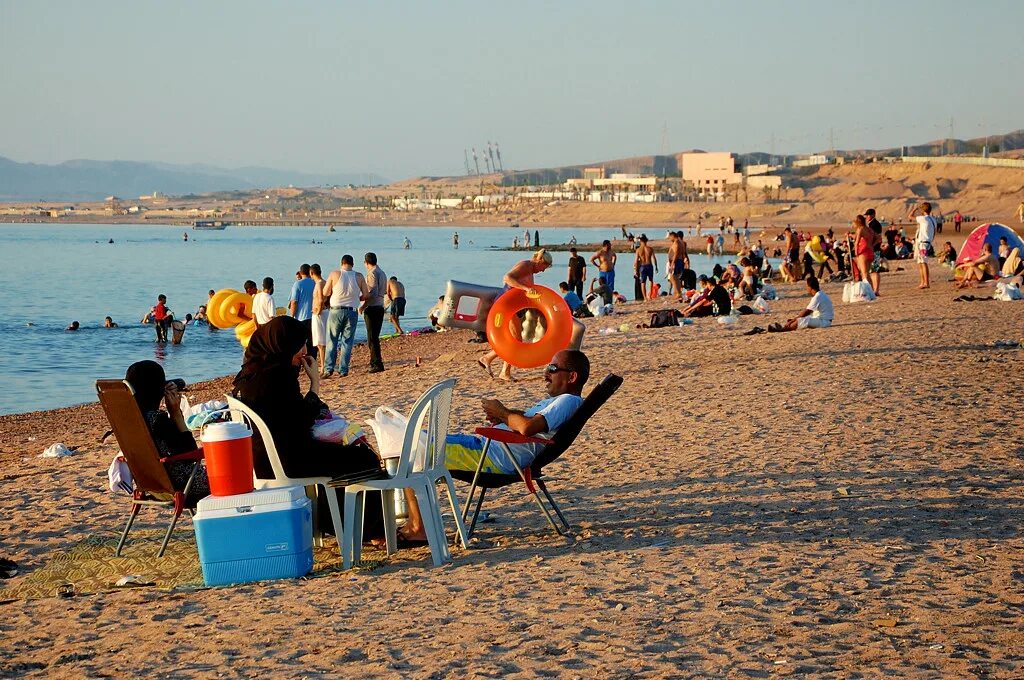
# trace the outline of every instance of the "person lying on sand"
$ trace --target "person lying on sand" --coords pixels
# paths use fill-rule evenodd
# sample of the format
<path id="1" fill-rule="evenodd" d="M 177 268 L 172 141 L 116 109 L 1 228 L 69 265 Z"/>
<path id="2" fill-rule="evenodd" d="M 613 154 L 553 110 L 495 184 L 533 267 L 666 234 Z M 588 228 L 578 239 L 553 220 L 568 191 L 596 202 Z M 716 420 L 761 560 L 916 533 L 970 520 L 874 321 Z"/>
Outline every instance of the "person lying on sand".
<path id="1" fill-rule="evenodd" d="M 564 423 L 572 417 L 583 403 L 581 392 L 590 375 L 590 363 L 588 357 L 580 350 L 564 350 L 557 353 L 546 368 L 544 376 L 547 387 L 547 397 L 524 411 L 510 409 L 496 399 L 483 399 L 482 405 L 486 418 L 492 426 L 529 436 L 550 439 Z M 518 475 L 516 464 L 521 470 L 529 467 L 543 447 L 536 444 L 508 444 L 508 448 L 515 460 L 513 464 L 503 446 L 490 446 L 480 471 L 493 474 Z M 476 471 L 480 463 L 485 441 L 483 437 L 473 434 L 449 434 L 446 439 L 445 464 L 449 469 Z M 399 536 L 406 541 L 422 542 L 427 539 L 414 493 L 406 490 L 410 517 Z"/>

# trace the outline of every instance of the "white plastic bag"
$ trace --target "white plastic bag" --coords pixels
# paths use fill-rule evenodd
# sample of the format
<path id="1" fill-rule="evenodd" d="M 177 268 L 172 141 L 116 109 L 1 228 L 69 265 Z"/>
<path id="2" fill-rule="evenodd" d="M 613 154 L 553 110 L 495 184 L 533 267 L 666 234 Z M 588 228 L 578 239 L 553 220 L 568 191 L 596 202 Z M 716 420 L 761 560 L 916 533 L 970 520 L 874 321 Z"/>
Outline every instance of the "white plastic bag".
<path id="1" fill-rule="evenodd" d="M 758 313 L 762 314 L 766 314 L 770 312 L 769 306 L 765 300 L 762 296 L 757 296 L 750 306 Z"/>
<path id="2" fill-rule="evenodd" d="M 777 299 L 777 292 L 775 288 L 772 284 L 768 283 L 764 283 L 761 288 L 760 295 L 764 300 L 773 300 Z"/>
<path id="3" fill-rule="evenodd" d="M 863 281 L 857 282 L 849 282 L 844 285 L 843 296 L 843 301 L 847 303 L 866 302 L 874 301 L 875 297 L 873 290 L 868 282 Z"/>
<path id="4" fill-rule="evenodd" d="M 378 445 L 378 453 L 382 459 L 400 457 L 402 450 L 408 424 L 407 418 L 392 407 L 382 406 L 376 410 L 374 418 L 367 419 L 366 423 L 372 428 Z M 427 448 L 426 432 L 422 431 L 412 456 L 413 471 L 421 471 L 425 463 Z"/>
<path id="5" fill-rule="evenodd" d="M 1023 295 L 1018 284 L 1014 283 L 1001 282 L 997 282 L 995 286 L 995 291 L 993 295 L 994 299 L 1002 301 L 1013 301 L 1022 299 Z"/>
<path id="6" fill-rule="evenodd" d="M 343 417 L 335 416 L 329 419 L 315 421 L 312 430 L 312 435 L 317 441 L 331 442 L 346 445 L 351 445 L 365 438 L 365 431 L 357 424 Z"/>
<path id="7" fill-rule="evenodd" d="M 64 443 L 54 443 L 46 448 L 39 457 L 48 458 L 61 458 L 74 455 L 74 451 L 70 450 Z"/>
<path id="8" fill-rule="evenodd" d="M 115 493 L 120 491 L 129 495 L 133 494 L 133 477 L 122 453 L 119 451 L 112 461 L 108 469 L 108 487 L 110 491 Z"/>

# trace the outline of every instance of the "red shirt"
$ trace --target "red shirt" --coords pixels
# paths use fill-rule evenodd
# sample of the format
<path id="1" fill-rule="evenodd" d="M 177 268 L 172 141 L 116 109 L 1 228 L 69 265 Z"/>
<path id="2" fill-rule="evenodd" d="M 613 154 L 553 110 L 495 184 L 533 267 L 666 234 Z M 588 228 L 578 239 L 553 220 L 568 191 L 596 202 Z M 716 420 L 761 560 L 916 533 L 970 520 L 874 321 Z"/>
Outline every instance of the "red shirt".
<path id="1" fill-rule="evenodd" d="M 162 302 L 158 302 L 152 309 L 152 313 L 154 320 L 159 321 L 163 320 L 166 316 L 167 308 Z"/>

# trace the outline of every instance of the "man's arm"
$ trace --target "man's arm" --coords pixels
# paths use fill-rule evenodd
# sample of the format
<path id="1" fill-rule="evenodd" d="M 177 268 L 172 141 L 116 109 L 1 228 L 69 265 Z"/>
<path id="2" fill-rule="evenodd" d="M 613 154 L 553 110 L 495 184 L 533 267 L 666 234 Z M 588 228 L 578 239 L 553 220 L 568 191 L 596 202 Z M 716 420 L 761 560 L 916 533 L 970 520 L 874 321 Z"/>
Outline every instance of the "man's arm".
<path id="1" fill-rule="evenodd" d="M 288 307 L 290 316 L 295 317 L 297 314 L 297 312 L 298 280 L 293 284 L 290 295 Z"/>
<path id="2" fill-rule="evenodd" d="M 331 297 L 333 290 L 333 284 L 336 279 L 334 271 L 328 277 L 324 284 L 322 292 L 323 299 L 326 301 Z"/>
<path id="3" fill-rule="evenodd" d="M 526 436 L 532 436 L 548 431 L 548 425 L 544 416 L 539 414 L 527 418 L 523 412 L 509 409 L 503 405 L 500 401 L 492 399 L 483 399 L 482 404 L 489 421 L 494 424 L 504 424 L 514 431 Z"/>
<path id="4" fill-rule="evenodd" d="M 601 256 L 601 253 L 595 253 L 590 259 L 590 263 L 597 265 Z"/>
<path id="5" fill-rule="evenodd" d="M 652 248 L 651 260 L 654 267 L 655 272 L 659 271 L 657 258 L 656 253 L 655 253 Z"/>

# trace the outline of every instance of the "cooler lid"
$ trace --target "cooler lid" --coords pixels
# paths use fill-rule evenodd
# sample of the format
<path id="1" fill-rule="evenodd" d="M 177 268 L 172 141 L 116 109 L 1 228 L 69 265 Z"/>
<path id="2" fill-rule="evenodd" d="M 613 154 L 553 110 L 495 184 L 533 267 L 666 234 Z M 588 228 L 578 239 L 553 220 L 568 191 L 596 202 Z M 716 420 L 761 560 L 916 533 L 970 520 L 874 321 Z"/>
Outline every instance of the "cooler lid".
<path id="1" fill-rule="evenodd" d="M 234 509 L 240 507 L 254 507 L 277 504 L 290 504 L 305 498 L 305 488 L 300 486 L 292 486 L 271 489 L 259 490 L 248 493 L 229 496 L 208 496 L 200 500 L 197 505 L 197 512 L 209 512 L 217 510 Z"/>
<path id="2" fill-rule="evenodd" d="M 244 423 L 231 421 L 208 424 L 203 430 L 201 438 L 203 443 L 210 442 L 216 442 L 248 438 L 252 436 L 252 432 Z"/>

